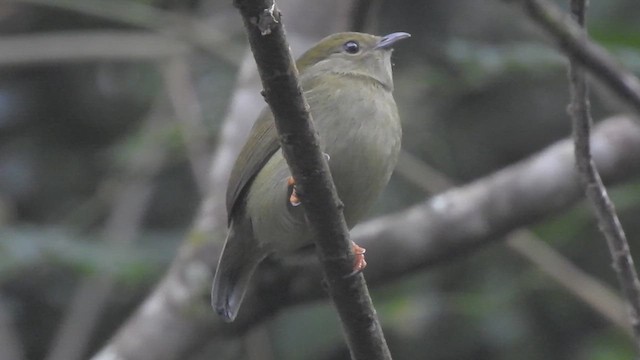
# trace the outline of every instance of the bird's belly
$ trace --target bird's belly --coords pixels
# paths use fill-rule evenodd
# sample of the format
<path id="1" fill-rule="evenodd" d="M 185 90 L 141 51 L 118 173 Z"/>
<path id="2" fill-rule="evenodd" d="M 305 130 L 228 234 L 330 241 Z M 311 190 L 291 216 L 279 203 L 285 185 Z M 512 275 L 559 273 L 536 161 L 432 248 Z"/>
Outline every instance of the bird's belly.
<path id="1" fill-rule="evenodd" d="M 330 158 L 328 162 L 338 195 L 344 206 L 344 216 L 349 228 L 355 226 L 363 217 L 387 184 L 396 162 L 401 140 L 401 131 L 394 103 L 391 99 L 386 107 L 379 108 L 366 116 L 370 121 L 361 122 L 358 126 L 351 122 L 353 115 L 347 105 L 335 107 L 332 118 L 324 118 L 316 111 L 318 107 L 313 98 L 309 100 L 318 133 L 322 149 Z M 312 240 L 304 215 L 303 206 L 293 207 L 289 204 L 287 182 L 290 173 L 280 149 L 271 158 L 252 182 L 247 199 L 247 210 L 258 242 L 276 252 L 289 252 L 309 244 Z M 300 197 L 304 204 L 304 193 Z"/>
<path id="2" fill-rule="evenodd" d="M 344 205 L 344 216 L 349 228 L 355 226 L 363 217 L 373 204 L 387 184 L 396 162 L 399 145 L 399 139 L 383 146 L 373 142 L 369 139 L 360 139 L 351 137 L 351 141 L 342 143 L 337 146 L 326 145 L 325 152 L 330 155 L 329 165 L 339 197 Z"/>
<path id="3" fill-rule="evenodd" d="M 260 245 L 265 247 L 268 252 L 288 252 L 308 244 L 312 239 L 306 223 L 302 207 L 292 207 L 289 203 L 288 197 L 289 193 L 287 182 L 290 172 L 280 150 L 278 150 L 264 166 L 253 181 L 247 197 L 247 211 L 251 221 L 256 239 Z"/>
<path id="4" fill-rule="evenodd" d="M 322 91 L 312 91 L 308 99 L 323 150 L 330 156 L 329 165 L 338 194 L 344 205 L 344 214 L 348 227 L 352 228 L 366 213 L 386 185 L 396 163 L 401 141 L 401 130 L 396 107 L 390 92 L 381 89 L 369 91 L 356 91 L 360 88 L 346 86 L 341 91 L 331 94 L 336 98 L 331 109 L 326 109 L 326 102 L 322 101 L 324 97 Z M 377 99 L 374 104 L 373 99 Z"/>
<path id="5" fill-rule="evenodd" d="M 269 161 L 253 182 L 248 199 L 247 208 L 258 243 L 275 252 L 290 252 L 312 243 L 311 234 L 305 220 L 303 206 L 293 207 L 288 202 L 289 191 L 287 185 L 287 179 L 290 173 L 282 154 L 279 150 Z M 372 149 L 377 147 L 355 141 L 348 146 L 329 146 L 323 150 L 330 155 L 329 165 L 339 197 L 344 205 L 344 216 L 349 228 L 355 226 L 364 216 L 386 185 L 393 169 L 397 153 L 395 146 L 388 149 L 389 155 Z M 301 199 L 304 203 L 304 194 Z"/>

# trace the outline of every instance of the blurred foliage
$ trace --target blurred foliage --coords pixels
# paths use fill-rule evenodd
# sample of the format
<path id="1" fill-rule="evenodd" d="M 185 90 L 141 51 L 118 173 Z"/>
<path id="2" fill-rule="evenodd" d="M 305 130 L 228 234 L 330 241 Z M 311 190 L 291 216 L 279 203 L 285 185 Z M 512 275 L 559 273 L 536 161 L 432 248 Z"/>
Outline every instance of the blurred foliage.
<path id="1" fill-rule="evenodd" d="M 180 234 L 176 232 L 153 232 L 145 234 L 144 238 L 136 240 L 134 247 L 118 248 L 105 243 L 95 236 L 83 235 L 51 226 L 46 228 L 36 227 L 14 227 L 4 230 L 0 230 L 0 278 L 10 277 L 21 269 L 40 263 L 59 264 L 76 271 L 79 275 L 102 274 L 110 274 L 125 282 L 133 284 L 141 282 L 147 282 L 156 277 L 158 272 L 167 265 L 176 249 Z"/>
<path id="2" fill-rule="evenodd" d="M 192 220 L 200 198 L 192 176 L 181 126 L 177 121 L 153 134 L 140 133 L 141 123 L 160 98 L 168 118 L 174 118 L 157 62 L 129 61 L 31 65 L 0 67 L 0 295 L 7 304 L 29 359 L 43 359 L 79 280 L 91 275 L 108 273 L 118 281 L 117 296 L 112 296 L 91 344 L 93 350 L 107 340 L 165 271 Z M 568 101 L 565 60 L 517 8 L 496 0 L 412 0 L 401 2 L 385 0 L 376 14 L 377 34 L 400 30 L 412 33 L 412 40 L 398 46 L 395 55 L 396 98 L 404 121 L 404 148 L 462 184 L 519 160 L 570 133 L 565 109 Z M 633 348 L 625 334 L 504 247 L 497 243 L 468 258 L 424 271 L 372 291 L 395 359 L 569 359 L 592 360 L 633 358 Z M 41 1 L 7 2 L 0 4 L 0 34 L 7 36 L 31 32 L 140 29 L 146 6 L 208 20 L 236 42 L 243 37 L 238 19 L 226 15 L 235 13 L 230 1 L 137 0 L 134 15 L 114 2 L 109 6 L 110 17 L 73 10 L 82 0 L 64 0 L 64 6 L 43 6 Z M 328 303 L 301 304 L 265 324 L 272 359 L 348 359 L 336 315 Z M 159 174 L 151 180 L 154 191 L 144 218 L 142 234 L 131 246 L 113 246 L 103 241 L 103 229 L 111 207 L 116 186 L 127 181 L 127 165 L 133 154 L 159 140 L 170 153 Z M 532 229 L 535 233 L 593 276 L 617 287 L 605 245 L 587 208 L 583 204 Z M 591 36 L 635 72 L 640 74 L 640 4 L 634 0 L 591 2 L 589 20 Z M 203 112 L 206 147 L 213 149 L 235 82 L 237 64 L 195 51 L 189 58 L 190 70 Z M 640 234 L 640 179 L 611 191 L 637 257 Z M 396 174 L 371 216 L 399 210 L 424 199 L 419 188 Z M 194 358 L 249 358 L 246 339 L 215 340 Z M 600 84 L 594 83 L 592 104 L 596 120 L 628 109 Z"/>

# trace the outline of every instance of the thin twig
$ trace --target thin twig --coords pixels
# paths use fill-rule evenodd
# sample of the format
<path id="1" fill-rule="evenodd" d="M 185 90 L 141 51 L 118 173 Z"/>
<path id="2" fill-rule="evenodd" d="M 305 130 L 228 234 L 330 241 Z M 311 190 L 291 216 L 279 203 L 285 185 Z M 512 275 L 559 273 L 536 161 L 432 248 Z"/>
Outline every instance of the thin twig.
<path id="1" fill-rule="evenodd" d="M 65 32 L 50 32 L 42 34 L 24 34 L 5 36 L 0 37 L 0 66 L 29 65 L 47 63 L 63 63 L 84 61 L 117 60 L 135 61 L 146 60 L 157 60 L 163 58 L 187 53 L 190 49 L 185 43 L 155 34 L 139 31 L 67 31 Z"/>
<path id="2" fill-rule="evenodd" d="M 227 186 L 234 161 L 240 152 L 242 144 L 246 141 L 251 128 L 261 109 L 261 106 L 254 106 L 263 100 L 259 92 L 259 79 L 251 52 L 248 48 L 240 64 L 235 87 L 230 102 L 228 110 L 223 120 L 218 142 L 211 161 L 207 183 L 208 189 L 195 220 L 194 231 L 205 233 L 224 233 L 227 225 L 227 212 L 225 204 L 225 190 Z M 215 253 L 215 260 L 212 260 L 212 267 L 215 272 L 215 262 L 220 255 Z"/>
<path id="3" fill-rule="evenodd" d="M 201 195 L 206 194 L 208 175 L 208 169 L 210 162 L 210 151 L 207 141 L 207 131 L 203 117 L 202 108 L 195 86 L 192 80 L 186 57 L 182 56 L 175 56 L 164 62 L 161 67 L 161 71 L 165 85 L 176 119 L 180 126 L 184 146 L 188 155 L 187 157 L 191 167 L 194 178 Z"/>
<path id="4" fill-rule="evenodd" d="M 576 163 L 581 182 L 585 192 L 593 207 L 601 231 L 605 236 L 613 261 L 613 267 L 617 275 L 623 293 L 630 306 L 630 320 L 635 336 L 636 347 L 640 350 L 640 285 L 625 233 L 618 219 L 614 206 L 609 197 L 593 161 L 590 147 L 591 117 L 586 73 L 575 56 L 570 56 L 569 77 L 571 92 L 571 104 L 569 110 L 572 121 Z M 584 29 L 585 19 L 585 0 L 571 0 L 571 10 L 573 19 Z M 586 38 L 586 30 L 583 30 L 583 38 Z"/>
<path id="5" fill-rule="evenodd" d="M 535 21 L 546 31 L 551 34 L 561 49 L 570 56 L 578 63 L 589 70 L 591 74 L 606 84 L 619 96 L 631 105 L 640 114 L 640 82 L 634 74 L 620 65 L 618 61 L 603 48 L 594 42 L 589 41 L 579 26 L 573 21 L 566 21 L 568 17 L 558 6 L 546 0 L 517 0 L 523 3 L 525 9 L 531 18 Z M 514 0 L 502 0 L 510 2 Z"/>
<path id="6" fill-rule="evenodd" d="M 414 155 L 404 150 L 401 150 L 399 156 L 398 162 L 396 166 L 395 172 L 403 177 L 417 186 L 427 194 L 436 194 L 448 190 L 456 185 L 454 181 L 436 169 L 432 167 Z"/>
<path id="7" fill-rule="evenodd" d="M 557 251 L 530 231 L 524 230 L 518 230 L 509 234 L 506 243 L 509 248 L 536 266 L 539 271 L 545 274 L 563 287 L 577 298 L 582 301 L 607 320 L 622 330 L 630 337 L 634 336 L 627 318 L 623 299 L 611 287 L 586 273 Z"/>
<path id="8" fill-rule="evenodd" d="M 339 313 L 352 358 L 361 360 L 392 359 L 362 273 L 351 276 L 354 258 L 349 239 L 349 232 L 342 212 L 342 208 L 326 162 L 319 147 L 319 142 L 297 75 L 297 70 L 287 43 L 280 13 L 272 0 L 236 0 L 235 4 L 240 10 L 259 71 L 264 89 L 264 95 L 274 115 L 276 125 L 281 141 L 281 148 L 297 184 L 305 191 L 304 211 L 318 251 L 329 293 Z"/>

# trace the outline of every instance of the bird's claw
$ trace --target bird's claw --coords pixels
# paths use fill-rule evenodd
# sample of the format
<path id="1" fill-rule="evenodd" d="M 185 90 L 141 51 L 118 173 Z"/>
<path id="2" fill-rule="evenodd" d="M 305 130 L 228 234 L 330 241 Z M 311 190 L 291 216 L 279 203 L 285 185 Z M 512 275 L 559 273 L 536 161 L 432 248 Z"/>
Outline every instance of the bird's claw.
<path id="1" fill-rule="evenodd" d="M 301 202 L 296 190 L 295 181 L 293 177 L 289 176 L 287 180 L 287 186 L 292 186 L 292 190 L 290 195 L 289 198 L 289 203 L 294 207 L 301 205 Z"/>
<path id="2" fill-rule="evenodd" d="M 361 247 L 352 241 L 352 247 L 354 254 L 354 260 L 353 271 L 346 276 L 349 277 L 356 275 L 364 270 L 367 265 L 364 254 L 365 254 L 366 250 L 365 248 Z"/>
<path id="3" fill-rule="evenodd" d="M 301 205 L 301 201 L 296 189 L 294 177 L 290 176 L 287 179 L 287 186 L 292 186 L 292 191 L 290 196 L 289 197 L 289 203 L 294 207 Z M 323 155 L 328 162 L 331 159 L 328 153 L 323 153 Z"/>

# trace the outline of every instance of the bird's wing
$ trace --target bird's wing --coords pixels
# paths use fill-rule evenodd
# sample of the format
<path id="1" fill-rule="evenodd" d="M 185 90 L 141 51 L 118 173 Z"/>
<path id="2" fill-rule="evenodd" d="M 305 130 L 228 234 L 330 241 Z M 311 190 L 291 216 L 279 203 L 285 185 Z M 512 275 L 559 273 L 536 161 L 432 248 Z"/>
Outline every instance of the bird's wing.
<path id="1" fill-rule="evenodd" d="M 254 178 L 260 170 L 272 156 L 280 147 L 278 136 L 275 126 L 273 115 L 269 109 L 265 108 L 252 127 L 249 137 L 252 140 L 245 143 L 233 167 L 227 188 L 226 199 L 226 205 L 229 223 L 237 208 L 238 204 Z"/>

